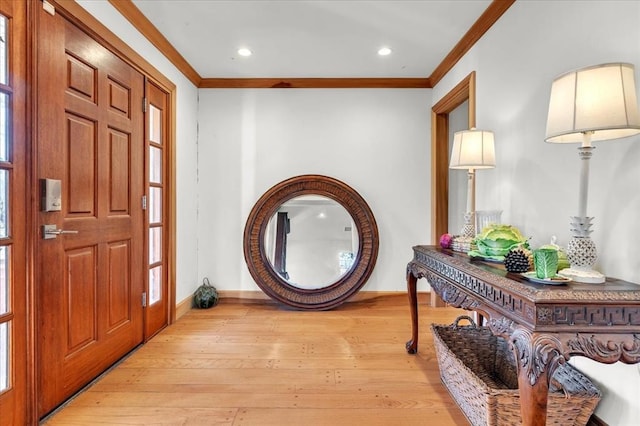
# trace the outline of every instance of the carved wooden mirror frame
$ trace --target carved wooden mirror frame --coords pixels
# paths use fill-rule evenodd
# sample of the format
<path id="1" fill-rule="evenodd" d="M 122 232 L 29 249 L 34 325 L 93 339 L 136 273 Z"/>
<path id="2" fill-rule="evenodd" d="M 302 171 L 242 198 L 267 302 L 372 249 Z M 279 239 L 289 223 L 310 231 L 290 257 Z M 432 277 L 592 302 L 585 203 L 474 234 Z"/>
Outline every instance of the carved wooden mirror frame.
<path id="1" fill-rule="evenodd" d="M 363 198 L 351 187 L 336 179 L 320 175 L 303 175 L 288 179 L 275 185 L 264 194 L 256 203 L 248 217 L 244 232 L 244 256 L 250 273 L 259 287 L 271 298 L 293 308 L 304 310 L 325 310 L 333 308 L 343 303 L 363 286 L 371 275 L 377 259 L 378 249 L 378 229 L 373 213 Z M 275 271 L 264 250 L 265 232 L 270 219 L 283 203 L 295 197 L 312 194 L 326 197 L 335 201 L 344 207 L 351 216 L 358 230 L 359 248 L 353 266 L 335 282 L 318 289 L 305 289 L 294 286 L 285 280 Z"/>

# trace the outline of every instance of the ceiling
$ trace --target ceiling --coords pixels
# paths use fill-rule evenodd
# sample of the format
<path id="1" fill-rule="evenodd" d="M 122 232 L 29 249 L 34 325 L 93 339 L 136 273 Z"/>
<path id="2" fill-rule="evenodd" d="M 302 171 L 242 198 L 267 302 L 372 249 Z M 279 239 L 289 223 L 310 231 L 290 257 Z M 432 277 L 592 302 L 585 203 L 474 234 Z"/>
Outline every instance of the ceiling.
<path id="1" fill-rule="evenodd" d="M 133 3 L 202 78 L 223 78 L 232 79 L 267 78 L 425 78 L 431 75 L 491 4 L 491 0 L 415 0 L 411 1 L 319 0 L 315 1 L 299 0 L 132 0 Z M 247 47 L 254 53 L 249 58 L 237 55 L 237 48 Z M 391 47 L 392 53 L 387 56 L 379 56 L 376 51 L 383 46 Z"/>

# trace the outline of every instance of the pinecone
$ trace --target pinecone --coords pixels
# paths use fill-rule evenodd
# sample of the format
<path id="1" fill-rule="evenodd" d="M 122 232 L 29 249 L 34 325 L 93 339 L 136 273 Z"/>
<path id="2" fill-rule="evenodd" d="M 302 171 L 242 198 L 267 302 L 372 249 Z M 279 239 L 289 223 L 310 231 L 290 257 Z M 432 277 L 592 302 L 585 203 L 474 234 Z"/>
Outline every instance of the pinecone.
<path id="1" fill-rule="evenodd" d="M 507 271 L 519 273 L 526 272 L 533 268 L 533 257 L 531 251 L 523 247 L 518 247 L 513 249 L 512 249 L 505 255 L 504 264 Z"/>

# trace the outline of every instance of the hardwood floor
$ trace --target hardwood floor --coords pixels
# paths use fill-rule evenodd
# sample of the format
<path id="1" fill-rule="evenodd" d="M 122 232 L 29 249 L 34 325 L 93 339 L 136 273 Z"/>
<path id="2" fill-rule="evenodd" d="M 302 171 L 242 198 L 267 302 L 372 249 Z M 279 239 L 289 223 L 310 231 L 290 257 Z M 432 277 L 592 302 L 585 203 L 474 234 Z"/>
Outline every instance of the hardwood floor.
<path id="1" fill-rule="evenodd" d="M 441 383 L 429 328 L 431 323 L 448 324 L 465 311 L 449 308 L 429 308 L 424 294 L 420 300 L 421 341 L 417 355 L 408 355 L 403 347 L 412 332 L 406 295 L 396 295 L 345 304 L 331 311 L 319 312 L 302 312 L 285 309 L 271 302 L 245 302 L 234 299 L 223 299 L 218 306 L 208 310 L 192 310 L 147 343 L 44 422 L 47 426 L 70 425 L 303 425 L 308 426 L 371 425 L 467 425 L 467 421 Z"/>

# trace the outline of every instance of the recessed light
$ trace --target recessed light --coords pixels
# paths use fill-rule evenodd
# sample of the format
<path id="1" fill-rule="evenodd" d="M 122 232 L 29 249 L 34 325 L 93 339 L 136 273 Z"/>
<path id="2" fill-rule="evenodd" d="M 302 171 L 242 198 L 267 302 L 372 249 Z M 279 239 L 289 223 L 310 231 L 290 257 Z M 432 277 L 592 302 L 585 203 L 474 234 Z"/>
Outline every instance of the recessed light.
<path id="1" fill-rule="evenodd" d="M 246 48 L 239 48 L 237 52 L 240 56 L 247 57 L 252 55 L 252 51 L 250 49 Z"/>
<path id="2" fill-rule="evenodd" d="M 378 55 L 382 56 L 386 56 L 390 54 L 391 54 L 392 50 L 390 48 L 386 47 L 383 47 L 378 50 Z"/>

